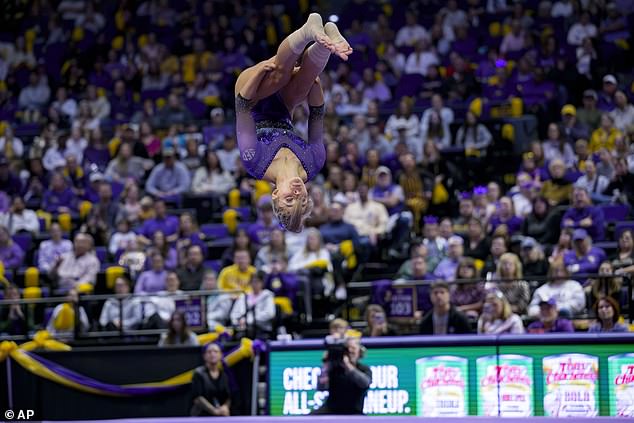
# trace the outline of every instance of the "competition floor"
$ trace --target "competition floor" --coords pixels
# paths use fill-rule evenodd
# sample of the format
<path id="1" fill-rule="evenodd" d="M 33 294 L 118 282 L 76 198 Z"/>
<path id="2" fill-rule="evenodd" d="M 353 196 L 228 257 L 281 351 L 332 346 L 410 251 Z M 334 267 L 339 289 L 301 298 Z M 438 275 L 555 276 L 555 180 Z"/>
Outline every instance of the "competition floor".
<path id="1" fill-rule="evenodd" d="M 312 423 L 346 422 L 395 423 L 464 423 L 466 418 L 431 418 L 409 417 L 386 417 L 348 416 L 322 416 L 300 417 L 273 417 L 259 416 L 257 417 L 230 417 L 220 418 L 216 417 L 198 418 L 154 418 L 107 420 L 73 421 L 72 423 L 183 423 L 217 423 L 221 420 L 230 423 L 306 423 L 310 421 Z M 561 421 L 562 419 L 541 417 L 523 418 L 506 418 L 474 417 L 468 417 L 468 422 L 485 423 L 541 423 Z M 609 417 L 594 417 L 592 421 L 613 421 L 617 418 Z M 582 420 L 580 419 L 566 419 L 572 422 Z M 51 423 L 61 423 L 58 421 Z"/>

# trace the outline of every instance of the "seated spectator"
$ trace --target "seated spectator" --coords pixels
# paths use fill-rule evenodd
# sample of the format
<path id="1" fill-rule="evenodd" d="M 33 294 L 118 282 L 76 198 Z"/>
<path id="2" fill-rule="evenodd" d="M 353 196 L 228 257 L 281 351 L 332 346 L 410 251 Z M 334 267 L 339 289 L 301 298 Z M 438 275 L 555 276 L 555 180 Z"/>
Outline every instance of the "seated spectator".
<path id="1" fill-rule="evenodd" d="M 133 242 L 136 242 L 136 235 L 131 229 L 130 222 L 126 219 L 118 219 L 117 226 L 117 230 L 110 238 L 108 249 L 109 253 L 114 256 L 128 249 L 129 245 Z"/>
<path id="2" fill-rule="evenodd" d="M 560 235 L 557 242 L 554 246 L 548 259 L 549 263 L 551 263 L 557 260 L 563 260 L 564 255 L 568 252 L 572 250 L 572 237 L 574 230 L 569 228 L 561 230 Z"/>
<path id="3" fill-rule="evenodd" d="M 184 264 L 178 268 L 177 272 L 176 272 L 181 282 L 181 288 L 186 291 L 189 290 L 198 290 L 203 280 L 203 277 L 206 271 L 203 263 L 204 259 L 202 248 L 198 245 L 191 245 L 187 250 L 186 260 Z"/>
<path id="4" fill-rule="evenodd" d="M 179 226 L 179 219 L 175 216 L 167 215 L 167 210 L 164 200 L 159 199 L 154 202 L 155 217 L 145 220 L 142 226 L 137 230 L 140 240 L 143 244 L 148 245 L 156 232 L 160 231 L 167 237 L 171 236 L 177 233 Z"/>
<path id="5" fill-rule="evenodd" d="M 166 333 L 162 333 L 157 346 L 163 347 L 170 346 L 195 346 L 199 345 L 197 335 L 189 329 L 187 323 L 184 312 L 180 311 L 175 311 L 170 318 L 168 325 L 168 330 Z"/>
<path id="6" fill-rule="evenodd" d="M 19 94 L 18 103 L 19 108 L 23 111 L 24 115 L 23 120 L 27 122 L 34 122 L 38 121 L 48 102 L 50 97 L 50 89 L 46 81 L 41 79 L 37 72 L 31 72 L 29 79 L 29 83 L 26 87 L 22 88 Z"/>
<path id="7" fill-rule="evenodd" d="M 250 292 L 250 283 L 252 275 L 257 271 L 251 264 L 251 258 L 248 251 L 242 250 L 236 250 L 234 253 L 234 264 L 227 267 L 223 268 L 218 277 L 218 286 L 220 290 L 231 291 L 235 290 L 239 291 Z"/>
<path id="8" fill-rule="evenodd" d="M 495 291 L 486 295 L 484 302 L 482 314 L 478 320 L 477 327 L 477 333 L 490 335 L 509 334 L 523 334 L 525 331 L 522 320 L 517 314 L 513 313 L 510 303 L 504 295 L 499 291 Z"/>
<path id="9" fill-rule="evenodd" d="M 505 35 L 500 46 L 500 53 L 505 54 L 519 51 L 523 49 L 525 44 L 525 35 L 520 20 L 514 19 L 511 23 L 511 31 Z"/>
<path id="10" fill-rule="evenodd" d="M 527 328 L 527 332 L 533 334 L 551 333 L 570 332 L 574 332 L 574 328 L 570 320 L 560 317 L 557 305 L 557 300 L 553 298 L 553 299 L 544 300 L 539 303 L 539 320 L 532 322 Z"/>
<path id="11" fill-rule="evenodd" d="M 242 250 L 247 251 L 248 254 L 252 259 L 256 257 L 257 253 L 257 248 L 251 241 L 248 235 L 246 230 L 242 228 L 238 228 L 235 235 L 232 246 L 226 249 L 222 255 L 221 260 L 221 267 L 223 268 L 234 264 L 234 255 L 236 251 Z"/>
<path id="12" fill-rule="evenodd" d="M 57 260 L 64 254 L 70 252 L 73 248 L 73 243 L 69 240 L 62 238 L 63 233 L 60 225 L 56 222 L 52 223 L 49 231 L 51 238 L 42 242 L 39 247 L 38 254 L 38 261 L 37 266 L 41 273 L 45 274 L 49 273 L 56 264 Z"/>
<path id="13" fill-rule="evenodd" d="M 512 235 L 520 231 L 523 219 L 515 215 L 515 213 L 512 200 L 508 197 L 502 197 L 499 202 L 498 211 L 490 218 L 490 231 L 494 232 L 501 226 L 506 226 L 508 235 Z"/>
<path id="14" fill-rule="evenodd" d="M 526 278 L 546 276 L 548 269 L 548 262 L 545 258 L 543 248 L 533 237 L 524 237 L 521 242 L 520 247 L 520 256 L 523 268 L 523 273 Z"/>
<path id="15" fill-rule="evenodd" d="M 428 272 L 428 270 L 425 257 L 420 253 L 413 253 L 412 257 L 409 261 L 410 272 L 406 276 L 399 278 L 394 281 L 394 285 L 405 283 L 408 281 L 430 281 L 435 279 L 434 275 Z M 432 307 L 430 300 L 430 288 L 428 284 L 423 284 L 421 285 L 416 285 L 417 312 L 423 314 L 430 310 Z"/>
<path id="16" fill-rule="evenodd" d="M 185 212 L 180 215 L 178 232 L 167 240 L 171 243 L 175 242 L 180 264 L 184 263 L 189 247 L 194 245 L 200 247 L 203 254 L 203 257 L 206 256 L 207 249 L 205 243 L 205 234 L 200 231 L 197 223 L 194 217 L 191 213 Z"/>
<path id="17" fill-rule="evenodd" d="M 589 138 L 590 134 L 588 127 L 576 118 L 577 110 L 572 104 L 565 104 L 561 111 L 562 121 L 560 129 L 564 138 L 568 143 L 573 145 L 577 140 L 581 139 L 585 140 Z"/>
<path id="18" fill-rule="evenodd" d="M 605 332 L 628 332 L 628 328 L 625 324 L 620 322 L 620 308 L 617 302 L 612 297 L 605 297 L 598 300 L 593 307 L 597 320 L 589 327 L 588 332 L 592 333 Z"/>
<path id="19" fill-rule="evenodd" d="M 376 201 L 370 199 L 368 195 L 369 189 L 366 184 L 359 185 L 359 201 L 348 204 L 345 210 L 344 216 L 344 220 L 354 226 L 358 234 L 367 240 L 372 249 L 376 248 L 380 238 L 387 234 L 387 226 L 389 218 L 388 212 L 384 205 Z"/>
<path id="20" fill-rule="evenodd" d="M 333 273 L 334 269 L 330 253 L 326 247 L 324 247 L 322 237 L 318 230 L 311 228 L 307 230 L 306 244 L 303 249 L 294 254 L 288 262 L 288 271 L 294 273 L 298 272 L 305 273 L 319 278 L 323 287 L 323 291 L 324 295 L 329 296 L 333 291 L 335 287 Z M 341 283 L 337 287 L 335 294 L 338 299 L 345 299 L 346 293 L 345 288 L 345 284 Z"/>
<path id="21" fill-rule="evenodd" d="M 573 24 L 568 31 L 567 36 L 567 41 L 569 45 L 574 46 L 580 46 L 585 38 L 595 38 L 597 35 L 597 28 L 595 24 L 591 22 L 590 15 L 589 11 L 583 11 L 580 16 L 579 21 Z"/>
<path id="22" fill-rule="evenodd" d="M 572 183 L 565 178 L 566 166 L 562 160 L 558 159 L 554 159 L 549 163 L 548 167 L 551 179 L 547 180 L 542 184 L 541 195 L 548 201 L 551 206 L 563 205 L 568 203 L 572 193 L 573 189 Z"/>
<path id="23" fill-rule="evenodd" d="M 135 238 L 134 240 L 129 243 L 119 258 L 118 265 L 125 267 L 130 274 L 132 280 L 136 280 L 138 274 L 145 269 L 147 255 L 145 251 Z"/>
<path id="24" fill-rule="evenodd" d="M 609 113 L 605 113 L 601 116 L 600 127 L 593 132 L 591 136 L 589 148 L 591 153 L 597 153 L 602 149 L 606 149 L 610 151 L 614 150 L 615 143 L 616 139 L 622 136 L 622 132 L 614 126 L 614 118 Z"/>
<path id="25" fill-rule="evenodd" d="M 628 103 L 628 99 L 626 95 L 623 91 L 617 91 L 614 96 L 615 104 L 615 109 L 610 114 L 613 119 L 615 128 L 625 134 L 634 127 L 634 105 Z"/>
<path id="26" fill-rule="evenodd" d="M 385 312 L 380 305 L 371 304 L 366 307 L 365 319 L 367 326 L 363 331 L 363 336 L 366 337 L 393 336 L 398 335 L 392 326 L 388 324 Z"/>
<path id="27" fill-rule="evenodd" d="M 614 270 L 611 263 L 608 261 L 604 261 L 600 266 L 598 272 L 599 276 L 588 280 L 584 288 L 587 298 L 587 305 L 596 304 L 598 300 L 604 297 L 610 297 L 619 304 L 624 304 L 621 288 L 622 290 L 622 280 L 620 277 L 614 276 Z"/>
<path id="28" fill-rule="evenodd" d="M 533 182 L 530 175 L 522 172 L 517 177 L 517 184 L 508 192 L 508 196 L 510 196 L 513 202 L 514 211 L 516 216 L 522 219 L 532 212 L 532 202 L 538 191 L 538 185 Z"/>
<path id="29" fill-rule="evenodd" d="M 273 230 L 270 235 L 270 239 L 268 245 L 263 246 L 258 252 L 254 262 L 256 268 L 265 272 L 266 273 L 270 273 L 271 267 L 273 260 L 283 258 L 288 261 L 288 254 L 285 241 L 285 232 L 278 228 Z"/>
<path id="30" fill-rule="evenodd" d="M 39 233 L 40 227 L 38 218 L 34 210 L 26 209 L 23 198 L 20 196 L 15 196 L 12 201 L 12 205 L 8 212 L 4 213 L 0 213 L 0 226 L 6 227 L 11 235 L 21 232 L 26 232 L 35 235 Z"/>
<path id="31" fill-rule="evenodd" d="M 612 259 L 612 266 L 617 273 L 628 268 L 634 269 L 634 236 L 632 230 L 628 229 L 621 232 L 618 242 L 618 251 Z"/>
<path id="32" fill-rule="evenodd" d="M 257 221 L 248 227 L 247 232 L 252 242 L 257 245 L 264 245 L 269 242 L 271 231 L 280 226 L 274 217 L 273 206 L 270 196 L 263 196 L 258 201 L 258 217 Z"/>
<path id="33" fill-rule="evenodd" d="M 155 216 L 154 211 L 154 204 L 150 197 L 145 197 L 145 201 L 141 200 L 139 196 L 140 194 L 138 185 L 135 182 L 127 181 L 123 191 L 120 196 L 121 204 L 120 204 L 118 220 L 125 219 L 129 221 L 133 225 Z"/>
<path id="34" fill-rule="evenodd" d="M 152 244 L 147 248 L 147 252 L 149 256 L 156 252 L 157 252 L 163 257 L 166 269 L 173 270 L 178 266 L 178 256 L 177 252 L 175 248 L 170 246 L 167 241 L 164 233 L 159 230 L 154 233 L 152 239 Z"/>
<path id="35" fill-rule="evenodd" d="M 601 111 L 597 107 L 598 95 L 596 91 L 590 89 L 584 91 L 582 101 L 583 107 L 577 109 L 577 117 L 579 121 L 588 127 L 590 131 L 593 131 L 599 127 L 601 119 Z"/>
<path id="36" fill-rule="evenodd" d="M 440 261 L 436 267 L 433 274 L 437 278 L 439 278 L 447 282 L 452 282 L 456 277 L 458 265 L 464 254 L 464 248 L 463 246 L 464 242 L 462 238 L 454 234 L 447 242 L 447 256 Z"/>
<path id="37" fill-rule="evenodd" d="M 586 231 L 593 241 L 601 241 L 604 237 L 604 218 L 602 210 L 600 208 L 593 206 L 587 190 L 581 187 L 577 187 L 573 190 L 572 203 L 572 207 L 567 209 L 562 218 L 561 227 L 565 228 L 582 229 Z"/>
<path id="38" fill-rule="evenodd" d="M 458 216 L 453 219 L 453 230 L 458 234 L 462 236 L 466 235 L 468 231 L 468 223 L 472 217 L 474 217 L 475 210 L 474 209 L 474 202 L 470 192 L 461 192 L 460 196 Z"/>
<path id="39" fill-rule="evenodd" d="M 493 274 L 497 271 L 499 265 L 499 261 L 501 256 L 508 251 L 507 237 L 504 235 L 495 235 L 491 240 L 489 254 L 486 259 L 483 267 L 481 272 L 481 276 L 488 277 Z"/>
<path id="40" fill-rule="evenodd" d="M 255 338 L 268 339 L 272 333 L 273 327 L 273 323 L 276 313 L 274 301 L 274 294 L 270 291 L 264 288 L 264 280 L 265 274 L 261 272 L 256 272 L 251 276 L 250 287 L 250 292 L 241 294 L 236 300 L 230 314 L 232 325 L 239 331 L 249 334 L 254 334 Z"/>
<path id="41" fill-rule="evenodd" d="M 214 331 L 217 325 L 225 326 L 229 320 L 231 309 L 233 304 L 233 300 L 230 295 L 217 292 L 208 297 L 205 304 L 207 327 L 209 331 Z M 216 273 L 212 270 L 206 270 L 199 290 L 214 291 L 218 290 Z"/>
<path id="42" fill-rule="evenodd" d="M 4 131 L 4 135 L 0 139 L 0 151 L 4 153 L 4 157 L 13 163 L 14 165 L 20 162 L 24 154 L 24 145 L 21 139 L 14 136 L 13 128 L 10 124 L 6 124 Z"/>
<path id="43" fill-rule="evenodd" d="M 167 270 L 165 268 L 165 261 L 162 255 L 155 251 L 150 257 L 151 259 L 151 269 L 143 272 L 139 276 L 136 282 L 134 292 L 137 294 L 146 294 L 155 293 L 166 289 Z"/>
<path id="44" fill-rule="evenodd" d="M 24 261 L 25 253 L 17 243 L 13 241 L 8 230 L 5 226 L 0 226 L 0 262 L 2 265 L 3 269 L 13 271 L 21 267 Z"/>
<path id="45" fill-rule="evenodd" d="M 520 315 L 524 314 L 530 299 L 530 289 L 529 285 L 523 278 L 523 271 L 521 262 L 516 254 L 512 253 L 505 253 L 500 256 L 497 267 L 497 271 L 493 276 L 494 279 L 500 279 L 500 282 L 487 283 L 485 289 L 496 289 L 502 292 L 511 305 L 512 311 Z"/>
<path id="46" fill-rule="evenodd" d="M 451 304 L 451 300 L 449 286 L 446 282 L 439 281 L 431 286 L 430 297 L 433 307 L 423 318 L 420 327 L 420 333 L 424 335 L 442 335 L 465 334 L 472 333 L 468 318 Z"/>
<path id="47" fill-rule="evenodd" d="M 305 224 L 306 227 L 314 227 L 318 228 L 328 221 L 328 215 L 329 201 L 327 201 L 323 187 L 318 185 L 312 185 L 309 190 L 309 194 L 313 204 L 313 210 L 311 215 L 306 219 Z"/>
<path id="48" fill-rule="evenodd" d="M 59 304 L 54 308 L 47 325 L 46 329 L 51 336 L 57 340 L 69 340 L 74 338 L 75 330 L 81 333 L 88 331 L 90 327 L 88 316 L 83 306 L 79 305 L 79 295 L 76 289 L 70 289 L 67 294 L 66 302 Z M 75 316 L 77 312 L 80 316 Z"/>
<path id="49" fill-rule="evenodd" d="M 72 251 L 62 254 L 57 260 L 51 271 L 50 275 L 56 287 L 60 290 L 65 292 L 72 288 L 76 288 L 80 284 L 87 283 L 94 286 L 100 269 L 100 262 L 96 255 L 92 238 L 90 235 L 79 233 L 75 237 Z"/>
<path id="50" fill-rule="evenodd" d="M 117 154 L 114 159 L 110 161 L 105 171 L 105 176 L 109 179 L 116 182 L 123 183 L 128 180 L 132 179 L 138 182 L 141 181 L 145 174 L 153 165 L 152 161 L 133 155 L 132 144 L 123 142 L 120 146 Z"/>
<path id="51" fill-rule="evenodd" d="M 521 232 L 523 236 L 534 238 L 539 244 L 552 244 L 556 242 L 557 238 L 558 227 L 557 214 L 551 209 L 547 200 L 541 196 L 537 196 L 532 202 L 532 211 L 523 219 Z"/>
<path id="52" fill-rule="evenodd" d="M 152 169 L 145 186 L 146 191 L 153 196 L 163 199 L 175 199 L 189 190 L 191 183 L 190 173 L 184 164 L 175 159 L 175 149 L 171 147 L 167 147 L 163 149 L 163 162 L 157 165 Z"/>
<path id="53" fill-rule="evenodd" d="M 387 138 L 394 141 L 399 138 L 399 132 L 403 131 L 403 136 L 408 140 L 415 141 L 419 134 L 420 121 L 417 115 L 412 113 L 413 101 L 407 97 L 403 97 L 400 101 L 399 105 L 394 114 L 389 117 L 385 126 L 385 134 Z M 422 159 L 422 155 L 416 151 L 411 151 L 416 155 L 417 163 Z"/>
<path id="54" fill-rule="evenodd" d="M 175 300 L 187 298 L 184 291 L 180 290 L 180 280 L 175 272 L 171 271 L 166 273 L 165 290 L 159 291 L 153 296 L 140 299 L 143 303 L 144 315 L 144 319 L 143 328 L 148 329 L 153 329 L 166 328 L 169 321 L 176 308 Z"/>
<path id="55" fill-rule="evenodd" d="M 580 274 L 591 274 L 597 272 L 601 263 L 606 260 L 606 254 L 601 248 L 592 246 L 592 241 L 585 229 L 577 229 L 573 232 L 572 239 L 572 243 L 573 249 L 564 254 L 563 261 L 567 270 L 571 275 Z"/>
<path id="56" fill-rule="evenodd" d="M 394 278 L 396 280 L 400 279 L 411 280 L 413 272 L 413 260 L 417 257 L 423 257 L 426 263 L 426 269 L 433 268 L 430 265 L 430 259 L 427 245 L 418 243 L 414 243 L 410 245 L 409 259 L 402 263 L 397 272 Z M 432 261 L 432 264 L 434 264 L 433 269 L 437 265 L 437 261 Z M 434 279 L 432 272 L 430 279 Z"/>
<path id="57" fill-rule="evenodd" d="M 229 172 L 225 170 L 216 153 L 210 148 L 206 151 L 205 160 L 203 165 L 197 169 L 194 173 L 191 190 L 196 195 L 209 194 L 225 195 L 236 186 L 236 182 Z"/>
<path id="58" fill-rule="evenodd" d="M 452 286 L 451 296 L 453 305 L 468 317 L 473 319 L 477 319 L 481 312 L 486 294 L 485 287 L 483 282 L 472 281 L 470 282 L 460 282 Z M 477 271 L 474 260 L 468 257 L 461 259 L 457 269 L 456 279 L 461 280 L 472 280 L 477 278 Z"/>
<path id="59" fill-rule="evenodd" d="M 574 184 L 575 188 L 585 189 L 593 201 L 604 202 L 608 200 L 608 197 L 603 194 L 610 182 L 608 178 L 603 175 L 597 174 L 596 166 L 592 160 L 586 160 L 582 176 Z M 573 192 L 573 203 L 574 201 L 574 194 Z"/>
<path id="60" fill-rule="evenodd" d="M 27 335 L 30 330 L 34 327 L 33 314 L 30 307 L 25 307 L 20 304 L 12 304 L 8 305 L 0 306 L 0 334 L 7 335 Z M 3 300 L 21 300 L 20 292 L 17 286 L 12 284 L 7 284 L 4 288 L 4 293 Z"/>
<path id="61" fill-rule="evenodd" d="M 423 234 L 423 245 L 427 248 L 428 266 L 433 272 L 438 264 L 445 256 L 447 247 L 447 238 L 440 235 L 440 228 L 438 218 L 435 216 L 426 215 L 423 220 L 424 225 L 422 230 Z M 450 229 L 451 227 L 451 220 L 447 219 Z"/>
<path id="62" fill-rule="evenodd" d="M 18 175 L 17 175 L 10 169 L 9 165 L 9 161 L 4 154 L 0 154 L 0 192 L 4 193 L 8 196 L 13 196 L 20 195 L 22 190 L 22 183 Z"/>
<path id="63" fill-rule="evenodd" d="M 570 143 L 566 142 L 566 139 L 561 136 L 561 132 L 559 126 L 555 123 L 550 123 L 548 127 L 548 138 L 543 143 L 544 156 L 547 162 L 551 162 L 556 159 L 561 160 L 565 163 L 566 166 L 571 166 L 574 162 L 574 151 Z"/>
<path id="64" fill-rule="evenodd" d="M 424 39 L 429 39 L 429 36 L 425 28 L 419 24 L 418 16 L 411 10 L 405 11 L 406 24 L 400 28 L 396 35 L 395 44 L 397 47 L 406 46 L 412 47 L 418 42 Z"/>
<path id="65" fill-rule="evenodd" d="M 634 169 L 628 168 L 628 161 L 623 157 L 615 159 L 614 170 L 614 174 L 611 181 L 603 194 L 610 196 L 620 203 L 625 204 L 634 204 Z"/>
<path id="66" fill-rule="evenodd" d="M 544 301 L 553 300 L 557 302 L 557 306 L 561 316 L 569 318 L 584 311 L 586 304 L 584 291 L 581 285 L 577 281 L 569 279 L 570 275 L 563 264 L 559 261 L 551 264 L 548 274 L 549 281 L 535 290 L 528 311 L 529 316 L 536 317 L 540 314 L 540 303 Z"/>
<path id="67" fill-rule="evenodd" d="M 204 364 L 196 368 L 193 373 L 192 380 L 192 389 L 193 405 L 190 412 L 190 416 L 230 416 L 231 394 L 229 386 L 229 380 L 223 368 L 222 359 L 222 351 L 219 345 L 215 343 L 209 343 L 204 347 L 203 354 Z"/>
<path id="68" fill-rule="evenodd" d="M 45 191 L 42 204 L 42 209 L 47 212 L 56 214 L 61 213 L 70 213 L 77 210 L 77 198 L 70 187 L 69 188 L 62 174 L 57 172 L 51 174 L 49 189 Z"/>
<path id="69" fill-rule="evenodd" d="M 492 141 L 492 135 L 486 126 L 478 122 L 476 115 L 472 112 L 468 110 L 466 117 L 465 123 L 459 128 L 454 142 L 454 146 L 459 147 L 463 147 L 467 156 L 484 158 L 486 156 L 487 150 Z"/>
<path id="70" fill-rule="evenodd" d="M 125 331 L 139 328 L 142 322 L 143 311 L 141 302 L 136 298 L 130 296 L 131 289 L 129 280 L 124 277 L 118 277 L 115 281 L 114 290 L 117 298 L 108 298 L 103 306 L 99 319 L 100 326 L 106 330 L 114 331 L 122 329 Z"/>

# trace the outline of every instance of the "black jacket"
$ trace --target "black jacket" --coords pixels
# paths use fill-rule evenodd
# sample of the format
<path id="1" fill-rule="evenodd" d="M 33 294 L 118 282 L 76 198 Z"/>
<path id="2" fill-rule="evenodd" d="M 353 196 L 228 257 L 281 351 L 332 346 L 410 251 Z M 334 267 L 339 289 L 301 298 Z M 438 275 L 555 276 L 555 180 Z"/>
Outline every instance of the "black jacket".
<path id="1" fill-rule="evenodd" d="M 472 329 L 467 317 L 453 306 L 450 307 L 447 327 L 447 335 L 456 334 L 466 334 L 473 333 Z M 420 328 L 420 333 L 426 335 L 434 335 L 433 312 L 432 308 L 423 318 Z"/>
<path id="2" fill-rule="evenodd" d="M 326 401 L 326 406 L 329 414 L 338 414 L 342 415 L 351 414 L 363 414 L 363 408 L 365 396 L 372 380 L 372 373 L 370 367 L 357 362 L 355 371 L 347 371 L 342 368 L 332 369 L 329 372 L 329 395 Z"/>

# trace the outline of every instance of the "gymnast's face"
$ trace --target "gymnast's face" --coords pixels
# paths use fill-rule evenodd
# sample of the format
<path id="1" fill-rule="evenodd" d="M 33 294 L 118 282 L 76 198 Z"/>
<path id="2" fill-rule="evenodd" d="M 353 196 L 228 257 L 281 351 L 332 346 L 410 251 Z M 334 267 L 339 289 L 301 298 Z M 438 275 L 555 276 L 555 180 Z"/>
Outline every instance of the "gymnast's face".
<path id="1" fill-rule="evenodd" d="M 278 200 L 278 207 L 282 209 L 292 209 L 298 201 L 302 204 L 302 208 L 306 207 L 308 200 L 308 194 L 303 180 L 299 177 L 294 177 L 278 185 L 277 189 L 272 192 L 272 198 Z"/>

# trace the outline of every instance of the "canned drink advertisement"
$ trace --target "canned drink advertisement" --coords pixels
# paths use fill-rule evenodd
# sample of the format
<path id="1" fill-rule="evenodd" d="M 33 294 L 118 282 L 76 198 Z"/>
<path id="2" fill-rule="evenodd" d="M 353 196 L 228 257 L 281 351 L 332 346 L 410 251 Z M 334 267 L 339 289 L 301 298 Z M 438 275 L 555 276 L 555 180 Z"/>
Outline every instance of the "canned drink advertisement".
<path id="1" fill-rule="evenodd" d="M 508 354 L 480 357 L 477 361 L 478 399 L 478 416 L 525 417 L 533 415 L 533 359 L 527 356 Z"/>
<path id="2" fill-rule="evenodd" d="M 417 403 L 417 415 L 427 417 L 461 417 L 467 415 L 468 393 L 468 360 L 462 357 L 452 356 L 433 356 L 421 358 L 416 361 Z"/>
<path id="3" fill-rule="evenodd" d="M 610 401 L 610 415 L 621 417 L 634 417 L 634 353 L 615 355 L 608 358 L 608 366 L 609 370 L 608 379 L 610 397 L 615 400 Z"/>
<path id="4" fill-rule="evenodd" d="M 568 417 L 593 417 L 598 415 L 598 386 L 599 364 L 598 357 L 585 354 L 560 354 L 543 357 L 544 391 L 543 403 L 545 416 Z"/>

